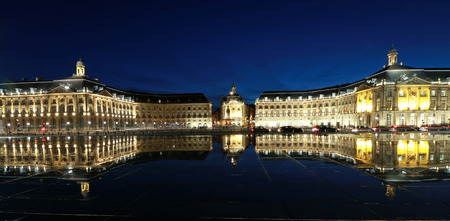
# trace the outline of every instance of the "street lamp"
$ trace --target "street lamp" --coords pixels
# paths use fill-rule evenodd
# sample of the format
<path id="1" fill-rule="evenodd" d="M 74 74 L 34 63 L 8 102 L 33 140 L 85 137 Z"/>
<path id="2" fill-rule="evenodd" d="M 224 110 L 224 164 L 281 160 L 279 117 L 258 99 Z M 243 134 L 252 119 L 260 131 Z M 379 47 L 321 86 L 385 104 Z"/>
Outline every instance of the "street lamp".
<path id="1" fill-rule="evenodd" d="M 104 126 L 104 131 L 106 128 L 106 121 L 103 122 Z"/>
<path id="2" fill-rule="evenodd" d="M 70 122 L 67 122 L 67 130 L 69 130 Z"/>
<path id="3" fill-rule="evenodd" d="M 88 121 L 88 130 L 90 130 L 91 121 Z"/>
<path id="4" fill-rule="evenodd" d="M 28 122 L 27 121 L 28 132 L 30 128 L 30 123 Z"/>

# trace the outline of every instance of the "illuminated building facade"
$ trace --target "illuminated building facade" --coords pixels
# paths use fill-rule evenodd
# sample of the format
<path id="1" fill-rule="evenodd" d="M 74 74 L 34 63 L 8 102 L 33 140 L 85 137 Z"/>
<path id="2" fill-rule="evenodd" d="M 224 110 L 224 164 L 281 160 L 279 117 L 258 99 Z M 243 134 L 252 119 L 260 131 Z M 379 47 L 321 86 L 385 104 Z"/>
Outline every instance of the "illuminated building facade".
<path id="1" fill-rule="evenodd" d="M 43 80 L 37 77 L 35 81 L 24 80 L 17 82 L 0 83 L 0 128 L 4 130 L 39 130 L 44 123 L 49 131 L 71 130 L 105 130 L 139 128 L 188 128 L 211 127 L 212 122 L 211 113 L 211 103 L 204 94 L 199 93 L 191 94 L 154 94 L 120 90 L 101 83 L 96 79 L 92 79 L 87 76 L 83 62 L 79 60 L 76 65 L 76 72 L 73 76 L 57 80 Z"/>
<path id="2" fill-rule="evenodd" d="M 351 83 L 319 89 L 300 91 L 267 91 L 262 93 L 255 103 L 256 107 L 256 126 L 272 127 L 287 126 L 310 127 L 316 125 L 326 125 L 340 127 L 350 126 L 403 125 L 413 125 L 449 123 L 450 116 L 448 95 L 450 87 L 450 68 L 417 68 L 409 67 L 397 62 L 398 51 L 393 47 L 388 53 L 388 64 L 381 70 L 361 80 Z"/>
<path id="3" fill-rule="evenodd" d="M 220 117 L 213 122 L 219 126 L 235 126 L 248 127 L 253 125 L 254 121 L 254 108 L 250 105 L 246 104 L 242 97 L 236 92 L 236 87 L 233 82 L 230 92 L 228 96 L 222 96 L 221 107 L 217 114 Z"/>

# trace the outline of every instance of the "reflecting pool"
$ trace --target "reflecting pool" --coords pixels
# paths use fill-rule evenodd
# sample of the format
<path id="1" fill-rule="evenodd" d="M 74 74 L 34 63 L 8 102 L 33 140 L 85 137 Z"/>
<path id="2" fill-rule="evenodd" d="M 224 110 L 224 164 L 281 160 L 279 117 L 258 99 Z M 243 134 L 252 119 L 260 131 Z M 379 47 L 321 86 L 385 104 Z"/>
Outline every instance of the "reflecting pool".
<path id="1" fill-rule="evenodd" d="M 120 135 L 102 136 L 58 136 L 12 137 L 0 138 L 0 219 L 60 219 L 64 218 L 105 220 L 134 218 L 174 220 L 255 219 L 276 219 L 280 220 L 299 219 L 450 219 L 450 153 L 450 134 L 406 133 L 361 134 L 266 134 L 256 135 L 238 134 L 218 136 L 204 135 L 169 136 Z"/>

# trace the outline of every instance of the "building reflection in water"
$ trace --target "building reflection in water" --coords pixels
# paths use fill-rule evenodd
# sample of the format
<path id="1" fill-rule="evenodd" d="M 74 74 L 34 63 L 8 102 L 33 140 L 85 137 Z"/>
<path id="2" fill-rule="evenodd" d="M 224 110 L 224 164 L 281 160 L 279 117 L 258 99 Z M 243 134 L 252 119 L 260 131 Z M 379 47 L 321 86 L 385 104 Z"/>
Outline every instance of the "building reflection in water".
<path id="1" fill-rule="evenodd" d="M 82 196 L 87 197 L 90 190 L 90 180 L 100 176 L 109 170 L 125 163 L 133 163 L 146 162 L 154 160 L 169 159 L 204 159 L 212 149 L 212 136 L 204 135 L 180 136 L 144 136 L 124 135 L 122 136 L 65 136 L 43 137 L 25 137 L 0 139 L 0 176 L 17 177 L 35 175 L 40 178 L 55 178 L 76 181 L 81 187 Z"/>
<path id="2" fill-rule="evenodd" d="M 256 136 L 256 151 L 260 154 L 263 159 L 276 159 L 290 157 L 301 159 L 316 158 L 338 162 L 362 171 L 375 177 L 383 182 L 386 187 L 386 195 L 389 199 L 395 197 L 395 190 L 396 186 L 411 182 L 433 181 L 450 179 L 450 136 L 446 134 L 411 133 L 397 134 L 385 133 L 381 134 L 366 134 L 325 134 L 321 135 L 307 134 L 282 135 L 278 134 L 267 134 Z"/>
<path id="3" fill-rule="evenodd" d="M 233 167 L 236 167 L 238 158 L 242 155 L 245 150 L 249 145 L 250 144 L 250 140 L 249 135 L 237 134 L 234 134 L 230 135 L 221 135 L 222 150 L 225 155 L 231 159 L 231 163 Z"/>
<path id="4" fill-rule="evenodd" d="M 450 144 L 450 138 L 448 134 L 407 133 L 401 134 L 371 134 L 301 134 L 283 135 L 279 134 L 247 135 L 235 134 L 216 137 L 216 141 L 222 144 L 222 153 L 229 158 L 233 167 L 239 166 L 237 162 L 249 145 L 254 145 L 256 151 L 263 160 L 280 159 L 317 159 L 335 162 L 343 164 L 371 175 L 380 180 L 386 188 L 386 197 L 391 198 L 395 197 L 396 187 L 405 183 L 416 182 L 445 180 L 450 179 Z M 213 138 L 209 135 L 171 136 L 152 136 L 116 135 L 114 136 L 67 136 L 10 138 L 0 139 L 0 176 L 9 177 L 24 177 L 31 176 L 42 179 L 62 179 L 75 181 L 80 185 L 82 196 L 87 197 L 92 188 L 90 181 L 121 165 L 129 163 L 137 163 L 161 160 L 179 160 L 183 159 L 194 160 L 204 160 L 212 150 Z"/>

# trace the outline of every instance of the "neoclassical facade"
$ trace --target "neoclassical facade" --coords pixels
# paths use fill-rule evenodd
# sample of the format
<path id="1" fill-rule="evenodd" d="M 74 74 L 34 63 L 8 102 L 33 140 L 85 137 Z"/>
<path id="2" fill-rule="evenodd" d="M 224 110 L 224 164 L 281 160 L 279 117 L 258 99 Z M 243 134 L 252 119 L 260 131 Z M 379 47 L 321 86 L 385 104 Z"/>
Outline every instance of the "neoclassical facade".
<path id="1" fill-rule="evenodd" d="M 397 61 L 398 51 L 394 47 L 388 51 L 388 63 L 379 71 L 361 80 L 351 83 L 325 88 L 300 91 L 265 91 L 256 100 L 256 126 L 272 127 L 287 126 L 310 127 L 316 125 L 326 125 L 340 127 L 352 126 L 401 125 L 413 125 L 449 123 L 450 117 L 448 93 L 450 88 L 450 68 L 417 68 L 405 66 Z"/>
<path id="2" fill-rule="evenodd" d="M 251 105 L 246 104 L 242 97 L 236 92 L 236 87 L 233 82 L 229 95 L 225 96 L 222 96 L 221 106 L 218 112 L 214 123 L 218 126 L 234 126 L 247 127 L 253 124 L 254 120 L 254 108 L 251 107 Z"/>
<path id="3" fill-rule="evenodd" d="M 76 72 L 73 76 L 56 80 L 45 80 L 38 78 L 34 81 L 23 80 L 16 82 L 0 83 L 0 129 L 9 131 L 24 130 L 38 130 L 45 126 L 46 130 L 52 131 L 71 130 L 103 130 L 145 128 L 200 128 L 212 126 L 211 103 L 204 94 L 199 93 L 191 94 L 156 94 L 125 91 L 102 84 L 96 79 L 91 79 L 86 75 L 85 66 L 81 60 L 76 63 Z"/>

